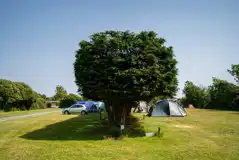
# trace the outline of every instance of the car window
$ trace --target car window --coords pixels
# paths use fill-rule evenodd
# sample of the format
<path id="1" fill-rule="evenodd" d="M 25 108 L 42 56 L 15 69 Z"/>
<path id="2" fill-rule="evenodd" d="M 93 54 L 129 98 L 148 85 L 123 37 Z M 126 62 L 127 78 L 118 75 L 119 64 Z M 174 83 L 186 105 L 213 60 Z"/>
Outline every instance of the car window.
<path id="1" fill-rule="evenodd" d="M 72 105 L 71 108 L 78 108 L 80 106 L 78 105 Z"/>

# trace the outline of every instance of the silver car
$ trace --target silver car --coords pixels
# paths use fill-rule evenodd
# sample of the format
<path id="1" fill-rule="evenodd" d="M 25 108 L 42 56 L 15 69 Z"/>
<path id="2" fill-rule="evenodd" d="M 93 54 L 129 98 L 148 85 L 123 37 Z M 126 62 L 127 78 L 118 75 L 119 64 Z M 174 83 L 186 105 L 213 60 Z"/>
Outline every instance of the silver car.
<path id="1" fill-rule="evenodd" d="M 63 114 L 83 114 L 81 115 L 87 114 L 87 107 L 85 105 L 81 104 L 75 104 L 67 108 L 64 108 L 62 111 Z"/>

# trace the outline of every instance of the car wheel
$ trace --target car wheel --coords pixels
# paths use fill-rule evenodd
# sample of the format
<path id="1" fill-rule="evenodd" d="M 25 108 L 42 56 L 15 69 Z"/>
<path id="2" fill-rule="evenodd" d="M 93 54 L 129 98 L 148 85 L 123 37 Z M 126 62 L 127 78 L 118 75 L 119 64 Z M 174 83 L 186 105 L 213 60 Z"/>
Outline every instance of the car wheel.
<path id="1" fill-rule="evenodd" d="M 67 113 L 67 115 L 70 114 L 69 111 L 64 111 L 65 116 Z"/>
<path id="2" fill-rule="evenodd" d="M 87 114 L 86 111 L 81 111 L 81 115 L 83 115 Z"/>

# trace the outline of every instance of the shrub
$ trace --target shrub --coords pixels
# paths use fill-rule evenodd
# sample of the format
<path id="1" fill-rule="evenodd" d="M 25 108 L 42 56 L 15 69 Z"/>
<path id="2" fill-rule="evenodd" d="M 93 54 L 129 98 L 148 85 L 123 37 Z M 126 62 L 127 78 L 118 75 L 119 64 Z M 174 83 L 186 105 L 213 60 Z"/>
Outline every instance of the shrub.
<path id="1" fill-rule="evenodd" d="M 76 103 L 77 100 L 81 100 L 83 98 L 79 96 L 71 93 L 72 94 L 70 94 L 65 97 L 66 98 L 60 101 L 60 106 L 59 104 L 60 108 L 65 108 L 70 106 Z"/>
<path id="2" fill-rule="evenodd" d="M 121 136 L 121 132 L 119 128 L 117 127 L 113 127 L 109 129 L 108 134 L 109 135 L 113 137 L 120 137 Z"/>
<path id="3" fill-rule="evenodd" d="M 12 111 L 18 111 L 18 110 L 15 106 L 11 104 L 6 104 L 8 105 L 5 105 L 3 109 L 5 112 Z"/>
<path id="4" fill-rule="evenodd" d="M 33 91 L 31 87 L 24 83 L 20 82 L 13 82 L 8 80 L 2 79 L 0 79 L 0 102 L 1 108 L 4 108 L 8 110 L 13 107 L 14 109 L 14 107 L 21 110 L 25 110 L 25 109 L 29 110 L 36 99 L 36 92 Z M 9 103 L 12 106 L 10 107 L 9 108 Z"/>
<path id="5" fill-rule="evenodd" d="M 32 108 L 33 109 L 39 109 L 39 105 L 37 103 L 33 103 Z"/>
<path id="6" fill-rule="evenodd" d="M 60 108 L 65 108 L 70 106 L 74 104 L 75 104 L 76 101 L 72 99 L 67 99 L 69 98 L 62 100 L 60 102 Z"/>
<path id="7" fill-rule="evenodd" d="M 49 102 L 47 102 L 47 108 L 51 108 L 52 104 Z"/>
<path id="8" fill-rule="evenodd" d="M 60 106 L 60 102 L 58 101 L 56 101 L 56 106 Z"/>
<path id="9" fill-rule="evenodd" d="M 34 103 L 33 104 L 31 108 L 34 109 L 42 109 L 46 108 L 46 104 L 44 99 L 42 98 L 37 98 L 36 102 Z"/>

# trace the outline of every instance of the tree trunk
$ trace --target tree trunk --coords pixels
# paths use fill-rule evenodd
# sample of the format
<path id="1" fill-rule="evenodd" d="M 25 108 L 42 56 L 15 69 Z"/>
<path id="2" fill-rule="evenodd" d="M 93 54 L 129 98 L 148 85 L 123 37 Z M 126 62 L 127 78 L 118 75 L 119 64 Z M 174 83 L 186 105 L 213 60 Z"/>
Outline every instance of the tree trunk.
<path id="1" fill-rule="evenodd" d="M 114 126 L 116 126 L 116 122 L 115 122 L 113 113 L 112 112 L 108 112 L 108 121 L 109 125 Z"/>
<path id="2" fill-rule="evenodd" d="M 118 103 L 113 103 L 111 107 L 112 108 L 112 112 L 110 113 L 112 113 L 111 117 L 113 118 L 113 123 L 111 124 L 115 124 L 114 125 L 119 127 L 122 123 L 124 124 L 125 115 L 124 114 L 124 107 L 122 106 Z"/>
<path id="3" fill-rule="evenodd" d="M 146 111 L 148 114 L 149 110 L 149 104 L 150 103 L 146 102 Z"/>
<path id="4" fill-rule="evenodd" d="M 116 124 L 117 125 L 119 125 L 117 126 L 121 125 L 121 118 L 122 110 L 121 106 L 117 103 L 115 105 L 114 103 L 112 107 L 113 109 L 113 114 L 114 120 Z"/>
<path id="5" fill-rule="evenodd" d="M 114 119 L 112 109 L 111 103 L 110 105 L 109 101 L 105 101 L 105 108 L 108 115 L 108 121 L 109 125 L 115 125 Z"/>
<path id="6" fill-rule="evenodd" d="M 136 109 L 139 107 L 137 106 L 135 107 L 133 112 L 136 112 Z"/>
<path id="7" fill-rule="evenodd" d="M 128 106 L 130 107 L 127 107 L 126 112 L 126 116 L 130 116 L 132 107 Z"/>
<path id="8" fill-rule="evenodd" d="M 116 126 L 125 125 L 126 123 L 127 117 L 130 115 L 132 106 L 128 106 L 127 104 L 121 104 L 118 102 L 110 103 L 110 101 L 106 101 L 105 104 L 105 108 L 107 112 L 108 116 L 108 119 L 109 125 Z"/>
<path id="9" fill-rule="evenodd" d="M 121 119 L 120 121 L 121 125 L 125 125 L 126 117 L 126 109 L 125 105 L 123 106 L 122 106 Z"/>

